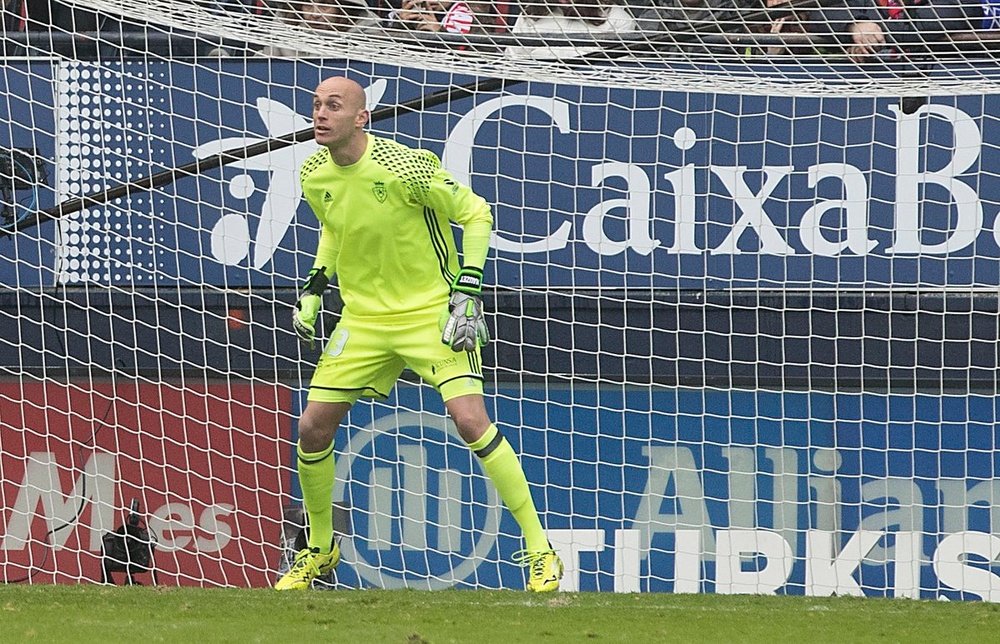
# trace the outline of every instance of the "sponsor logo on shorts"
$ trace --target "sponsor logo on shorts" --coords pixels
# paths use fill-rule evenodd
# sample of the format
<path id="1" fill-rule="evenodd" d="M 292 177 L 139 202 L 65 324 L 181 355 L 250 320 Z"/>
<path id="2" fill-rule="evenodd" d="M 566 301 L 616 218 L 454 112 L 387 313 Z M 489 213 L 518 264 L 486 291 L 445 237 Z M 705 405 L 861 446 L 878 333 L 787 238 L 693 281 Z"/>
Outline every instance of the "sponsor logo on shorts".
<path id="1" fill-rule="evenodd" d="M 457 364 L 457 357 L 450 357 L 449 358 L 436 362 L 431 365 L 431 370 L 432 374 L 436 374 L 439 371 L 447 367 Z"/>

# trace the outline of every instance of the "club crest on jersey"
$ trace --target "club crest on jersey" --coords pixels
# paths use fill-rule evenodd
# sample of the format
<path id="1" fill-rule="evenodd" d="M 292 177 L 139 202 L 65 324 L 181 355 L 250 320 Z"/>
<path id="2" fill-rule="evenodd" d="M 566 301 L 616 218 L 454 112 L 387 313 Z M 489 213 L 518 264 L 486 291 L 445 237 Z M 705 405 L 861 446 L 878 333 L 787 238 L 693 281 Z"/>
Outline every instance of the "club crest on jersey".
<path id="1" fill-rule="evenodd" d="M 388 193 L 384 183 L 384 182 L 379 181 L 374 182 L 372 190 L 375 197 L 380 203 L 384 203 L 387 197 Z"/>

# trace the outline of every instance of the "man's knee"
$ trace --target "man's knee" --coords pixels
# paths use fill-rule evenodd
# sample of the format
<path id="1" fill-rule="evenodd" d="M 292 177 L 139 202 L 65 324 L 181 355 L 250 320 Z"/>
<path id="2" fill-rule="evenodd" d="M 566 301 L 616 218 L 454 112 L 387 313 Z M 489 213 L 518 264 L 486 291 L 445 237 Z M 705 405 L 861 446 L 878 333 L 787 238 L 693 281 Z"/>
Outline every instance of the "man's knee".
<path id="1" fill-rule="evenodd" d="M 313 452 L 323 450 L 332 440 L 335 432 L 335 428 L 325 427 L 315 419 L 304 415 L 299 422 L 299 441 L 306 452 Z"/>
<path id="2" fill-rule="evenodd" d="M 448 411 L 461 437 L 467 442 L 473 442 L 481 437 L 489 427 L 491 423 L 481 396 L 469 396 L 450 400 L 447 404 Z"/>
<path id="3" fill-rule="evenodd" d="M 323 404 L 310 403 L 300 418 L 298 423 L 299 443 L 303 450 L 310 453 L 321 451 L 327 448 L 331 443 L 346 411 L 338 405 L 327 406 Z"/>

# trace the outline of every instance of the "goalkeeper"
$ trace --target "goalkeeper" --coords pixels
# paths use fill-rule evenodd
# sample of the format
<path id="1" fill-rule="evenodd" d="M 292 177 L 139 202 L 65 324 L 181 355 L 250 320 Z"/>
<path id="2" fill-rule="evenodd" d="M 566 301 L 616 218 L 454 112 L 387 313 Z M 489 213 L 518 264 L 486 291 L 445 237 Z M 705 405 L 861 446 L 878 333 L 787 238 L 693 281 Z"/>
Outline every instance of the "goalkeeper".
<path id="1" fill-rule="evenodd" d="M 277 590 L 304 589 L 336 566 L 341 555 L 333 537 L 331 498 L 335 478 L 333 448 L 335 432 L 355 401 L 364 396 L 385 398 L 406 366 L 437 389 L 464 442 L 473 450 L 522 530 L 526 547 L 513 558 L 529 569 L 527 590 L 541 592 L 557 590 L 564 568 L 542 529 L 522 468 L 512 448 L 488 416 L 484 405 L 480 349 L 489 339 L 483 316 L 481 286 L 492 226 L 492 214 L 485 200 L 453 180 L 435 155 L 364 132 L 369 116 L 362 87 L 348 78 L 336 77 L 324 80 L 316 90 L 313 105 L 314 135 L 321 148 L 301 165 L 302 192 L 322 225 L 315 262 L 293 313 L 293 325 L 301 340 L 312 344 L 323 291 L 335 274 L 344 304 L 340 320 L 321 355 L 310 384 L 307 405 L 299 421 L 298 472 L 310 528 L 308 547 L 298 552 L 290 569 L 276 584 Z M 463 226 L 463 252 L 461 266 L 450 222 Z"/>

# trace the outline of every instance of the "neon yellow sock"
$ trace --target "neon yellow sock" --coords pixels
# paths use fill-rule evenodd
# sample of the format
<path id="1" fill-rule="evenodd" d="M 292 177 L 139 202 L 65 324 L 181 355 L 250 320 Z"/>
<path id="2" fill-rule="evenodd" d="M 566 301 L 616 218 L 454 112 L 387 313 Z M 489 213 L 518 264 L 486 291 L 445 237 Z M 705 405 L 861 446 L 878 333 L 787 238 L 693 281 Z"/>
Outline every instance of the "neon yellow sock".
<path id="1" fill-rule="evenodd" d="M 299 444 L 297 448 L 299 481 L 302 491 L 304 506 L 308 515 L 309 533 L 309 548 L 318 548 L 323 553 L 329 553 L 332 547 L 333 536 L 332 513 L 332 494 L 335 477 L 335 465 L 333 455 L 333 443 L 327 449 L 314 453 L 305 453 Z"/>
<path id="2" fill-rule="evenodd" d="M 500 496 L 520 527 L 524 536 L 526 550 L 545 550 L 549 548 L 548 541 L 540 522 L 522 467 L 513 449 L 494 424 L 491 424 L 483 436 L 469 446 L 479 458 L 484 470 L 495 486 Z"/>

